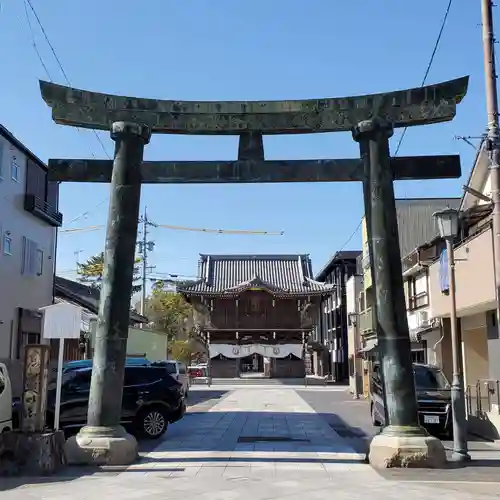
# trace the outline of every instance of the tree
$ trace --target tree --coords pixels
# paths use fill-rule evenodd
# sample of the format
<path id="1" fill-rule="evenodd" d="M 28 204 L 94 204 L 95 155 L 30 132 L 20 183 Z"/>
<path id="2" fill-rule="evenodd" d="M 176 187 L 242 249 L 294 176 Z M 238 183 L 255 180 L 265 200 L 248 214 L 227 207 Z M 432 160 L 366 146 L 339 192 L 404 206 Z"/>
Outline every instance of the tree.
<path id="1" fill-rule="evenodd" d="M 85 262 L 81 264 L 77 264 L 77 273 L 80 281 L 94 288 L 100 289 L 102 284 L 104 263 L 104 252 L 91 257 Z M 136 283 L 140 280 L 139 270 L 138 266 L 134 266 L 133 282 Z M 132 290 L 133 294 L 141 290 L 143 287 L 139 284 L 134 284 Z M 136 259 L 136 264 L 140 263 L 140 259 Z"/>
<path id="2" fill-rule="evenodd" d="M 187 365 L 191 365 L 191 359 L 193 352 L 193 346 L 191 340 L 174 340 L 170 345 L 168 349 L 171 358 L 182 362 Z"/>
<path id="3" fill-rule="evenodd" d="M 152 324 L 153 328 L 167 333 L 169 340 L 188 341 L 191 339 L 193 327 L 192 316 L 192 308 L 190 304 L 186 302 L 181 294 L 165 290 L 162 286 L 158 286 L 153 287 L 151 296 L 147 300 L 145 306 L 145 314 Z"/>

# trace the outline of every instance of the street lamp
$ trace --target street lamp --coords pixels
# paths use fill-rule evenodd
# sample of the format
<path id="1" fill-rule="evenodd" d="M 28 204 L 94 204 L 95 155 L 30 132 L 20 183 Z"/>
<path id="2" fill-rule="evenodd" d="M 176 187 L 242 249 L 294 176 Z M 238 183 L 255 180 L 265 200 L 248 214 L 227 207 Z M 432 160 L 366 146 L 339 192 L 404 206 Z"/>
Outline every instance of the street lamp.
<path id="1" fill-rule="evenodd" d="M 455 273 L 455 266 L 453 242 L 458 233 L 458 229 L 459 211 L 449 208 L 433 214 L 438 226 L 440 235 L 446 242 L 447 260 L 450 302 L 450 315 L 452 350 L 453 374 L 451 391 L 452 407 L 453 429 L 453 451 L 452 460 L 458 462 L 462 462 L 470 460 L 470 456 L 468 452 L 465 398 L 463 376 L 459 358 L 459 341 L 457 329 L 456 298 Z"/>
<path id="2" fill-rule="evenodd" d="M 354 346 L 354 352 L 352 364 L 353 368 L 354 387 L 353 394 L 354 399 L 359 399 L 358 381 L 358 377 L 357 362 L 358 364 L 357 356 L 359 348 L 358 318 L 358 313 L 354 312 L 350 312 L 348 315 L 348 324 L 350 328 L 353 328 Z"/>

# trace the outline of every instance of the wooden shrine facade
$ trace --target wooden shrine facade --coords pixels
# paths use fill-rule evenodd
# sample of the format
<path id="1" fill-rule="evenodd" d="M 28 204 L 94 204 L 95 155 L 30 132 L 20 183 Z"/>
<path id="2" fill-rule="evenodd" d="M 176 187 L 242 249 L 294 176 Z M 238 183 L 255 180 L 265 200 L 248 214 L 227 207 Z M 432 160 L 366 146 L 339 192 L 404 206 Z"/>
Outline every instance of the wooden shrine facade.
<path id="1" fill-rule="evenodd" d="M 200 335 L 206 343 L 210 359 L 210 369 L 212 378 L 231 378 L 254 374 L 259 374 L 266 377 L 287 378 L 303 377 L 306 372 L 305 347 L 314 326 L 321 299 L 332 293 L 333 287 L 313 280 L 311 262 L 309 255 L 201 255 L 199 266 L 199 280 L 179 285 L 178 290 L 193 306 L 196 312 L 196 325 Z"/>

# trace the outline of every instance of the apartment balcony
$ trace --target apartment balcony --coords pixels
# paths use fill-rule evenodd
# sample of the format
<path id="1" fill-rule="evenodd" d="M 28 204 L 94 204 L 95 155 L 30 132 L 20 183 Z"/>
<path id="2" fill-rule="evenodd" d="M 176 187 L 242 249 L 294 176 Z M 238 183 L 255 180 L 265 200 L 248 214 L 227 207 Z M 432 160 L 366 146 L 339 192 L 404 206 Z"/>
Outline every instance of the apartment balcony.
<path id="1" fill-rule="evenodd" d="M 54 227 L 62 227 L 63 215 L 45 201 L 35 195 L 26 193 L 24 199 L 24 209 L 36 217 Z"/>
<path id="2" fill-rule="evenodd" d="M 359 330 L 361 335 L 366 335 L 375 332 L 375 318 L 373 312 L 374 312 L 372 308 L 368 308 L 359 314 Z"/>

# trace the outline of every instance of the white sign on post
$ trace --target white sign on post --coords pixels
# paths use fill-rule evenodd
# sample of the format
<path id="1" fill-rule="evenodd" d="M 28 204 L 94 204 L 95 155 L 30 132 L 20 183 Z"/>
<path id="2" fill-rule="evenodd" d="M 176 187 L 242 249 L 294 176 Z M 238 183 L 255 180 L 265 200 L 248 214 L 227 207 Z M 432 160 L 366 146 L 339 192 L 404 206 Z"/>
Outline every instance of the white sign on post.
<path id="1" fill-rule="evenodd" d="M 82 308 L 73 304 L 65 303 L 59 303 L 40 308 L 43 313 L 42 333 L 43 339 L 59 339 L 58 361 L 57 370 L 56 395 L 54 421 L 54 430 L 59 430 L 62 378 L 62 374 L 64 362 L 64 339 L 76 339 L 80 338 L 82 318 Z"/>

